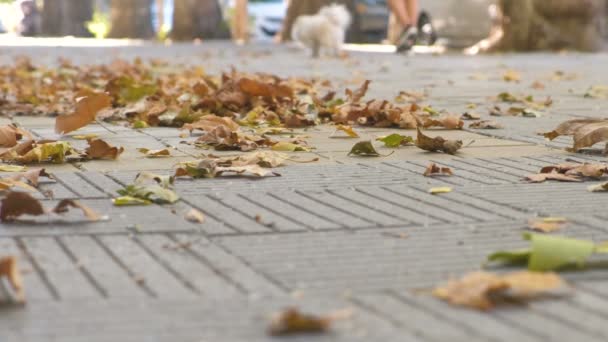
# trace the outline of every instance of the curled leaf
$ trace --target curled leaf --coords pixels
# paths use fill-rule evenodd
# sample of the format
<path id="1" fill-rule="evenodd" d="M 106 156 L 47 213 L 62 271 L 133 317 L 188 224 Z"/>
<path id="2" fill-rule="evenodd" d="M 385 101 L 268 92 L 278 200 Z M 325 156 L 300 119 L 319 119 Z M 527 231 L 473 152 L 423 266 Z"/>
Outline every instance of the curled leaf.
<path id="1" fill-rule="evenodd" d="M 372 141 L 364 141 L 356 143 L 351 150 L 348 154 L 349 156 L 352 155 L 370 157 L 377 157 L 381 156 L 375 149 L 371 142 Z"/>
<path id="2" fill-rule="evenodd" d="M 459 279 L 449 281 L 446 285 L 438 287 L 433 290 L 433 295 L 453 305 L 467 307 L 480 310 L 488 310 L 507 299 L 520 299 L 518 300 L 532 299 L 546 295 L 560 294 L 567 286 L 565 282 L 557 275 L 553 273 L 540 273 L 523 271 L 501 275 L 485 272 L 473 272 L 466 275 Z"/>
<path id="3" fill-rule="evenodd" d="M 548 139 L 552 140 L 560 136 L 573 136 L 574 144 L 571 150 L 575 152 L 583 148 L 593 146 L 594 144 L 608 140 L 608 120 L 604 119 L 577 119 L 575 120 L 571 120 L 561 123 L 557 128 L 550 132 L 542 134 Z"/>
<path id="4" fill-rule="evenodd" d="M 304 314 L 294 308 L 289 308 L 279 314 L 272 320 L 267 332 L 271 335 L 285 335 L 307 333 L 320 333 L 328 330 L 332 321 L 330 318 L 324 317 L 320 317 L 308 314 Z"/>
<path id="5" fill-rule="evenodd" d="M 448 193 L 452 192 L 452 188 L 450 187 L 436 187 L 429 189 L 428 193 L 435 195 L 437 194 Z"/>
<path id="6" fill-rule="evenodd" d="M 124 147 L 118 147 L 112 146 L 103 140 L 94 138 L 96 139 L 88 139 L 87 141 L 89 145 L 85 151 L 87 158 L 92 159 L 101 159 L 116 160 L 124 151 Z"/>
<path id="7" fill-rule="evenodd" d="M 484 120 L 480 121 L 474 122 L 469 125 L 469 128 L 480 129 L 500 129 L 504 128 L 504 126 L 494 121 L 488 120 Z"/>
<path id="8" fill-rule="evenodd" d="M 23 192 L 10 192 L 1 200 L 0 217 L 0 221 L 4 222 L 8 222 L 16 220 L 19 217 L 25 214 L 31 215 L 35 215 L 35 216 L 44 214 L 44 209 L 39 201 L 28 194 Z"/>
<path id="9" fill-rule="evenodd" d="M 342 125 L 336 125 L 336 132 L 333 134 L 332 135 L 333 138 L 335 134 L 337 132 L 340 131 L 345 132 L 348 137 L 353 138 L 357 138 L 360 136 L 354 130 L 352 126 Z"/>
<path id="10" fill-rule="evenodd" d="M 56 119 L 55 128 L 56 133 L 63 134 L 70 132 L 85 126 L 95 120 L 97 113 L 103 109 L 111 106 L 112 101 L 111 97 L 103 93 L 93 93 L 77 99 L 76 106 L 74 113 L 67 115 L 58 116 Z"/>
<path id="11" fill-rule="evenodd" d="M 193 208 L 187 212 L 185 216 L 185 218 L 189 221 L 193 223 L 198 223 L 200 224 L 205 222 L 205 215 L 201 212 L 196 209 Z"/>
<path id="12" fill-rule="evenodd" d="M 449 176 L 453 175 L 453 174 L 452 170 L 448 167 L 440 167 L 438 166 L 434 163 L 430 163 L 425 171 L 423 175 L 427 177 L 438 175 L 445 175 Z"/>
<path id="13" fill-rule="evenodd" d="M 311 148 L 304 146 L 288 142 L 279 142 L 273 145 L 272 144 L 271 150 L 275 151 L 292 152 L 307 152 L 311 151 Z"/>
<path id="14" fill-rule="evenodd" d="M 385 146 L 391 148 L 395 148 L 401 146 L 403 146 L 414 143 L 414 139 L 412 137 L 398 134 L 395 134 L 397 133 L 386 136 L 380 137 L 375 140 L 379 141 L 384 142 Z"/>
<path id="15" fill-rule="evenodd" d="M 22 279 L 21 274 L 18 267 L 17 258 L 14 256 L 9 256 L 5 257 L 0 257 L 0 281 L 5 278 L 10 287 L 10 291 L 9 295 L 13 297 L 16 303 L 20 304 L 24 304 L 26 300 L 24 288 Z"/>
<path id="16" fill-rule="evenodd" d="M 417 127 L 418 133 L 416 142 L 416 146 L 422 149 L 427 151 L 436 152 L 441 151 L 450 154 L 455 154 L 462 146 L 462 141 L 445 140 L 445 139 L 439 136 L 432 138 L 427 136 L 423 134 L 419 127 L 418 129 Z"/>
<path id="17" fill-rule="evenodd" d="M 171 155 L 169 149 L 164 149 L 152 150 L 145 148 L 138 148 L 137 150 L 148 158 L 157 158 L 170 157 Z"/>
<path id="18" fill-rule="evenodd" d="M 554 173 L 541 173 L 539 174 L 529 175 L 524 178 L 533 183 L 541 183 L 547 180 L 555 180 L 565 182 L 581 182 L 582 180 L 575 176 L 569 176 L 564 174 Z"/>

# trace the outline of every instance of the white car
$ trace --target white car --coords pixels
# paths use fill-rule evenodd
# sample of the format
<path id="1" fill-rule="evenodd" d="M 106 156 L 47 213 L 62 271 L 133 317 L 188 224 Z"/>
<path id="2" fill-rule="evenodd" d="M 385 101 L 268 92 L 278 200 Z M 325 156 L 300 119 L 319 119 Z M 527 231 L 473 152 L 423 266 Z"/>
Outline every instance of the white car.
<path id="1" fill-rule="evenodd" d="M 272 40 L 277 33 L 281 32 L 283 23 L 287 9 L 287 2 L 284 0 L 248 0 L 248 11 L 250 18 L 250 32 L 252 40 Z M 234 12 L 235 0 L 230 0 L 224 3 L 226 12 L 225 18 L 232 18 Z"/>

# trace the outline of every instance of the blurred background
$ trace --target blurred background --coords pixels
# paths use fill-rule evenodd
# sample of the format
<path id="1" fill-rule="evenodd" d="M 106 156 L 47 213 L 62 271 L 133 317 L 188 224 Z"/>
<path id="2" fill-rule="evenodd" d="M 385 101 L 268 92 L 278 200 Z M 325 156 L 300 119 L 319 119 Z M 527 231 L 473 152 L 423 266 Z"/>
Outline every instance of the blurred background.
<path id="1" fill-rule="evenodd" d="M 0 46 L 19 41 L 18 37 L 81 37 L 102 39 L 121 38 L 156 40 L 165 42 L 180 41 L 201 41 L 213 39 L 233 39 L 239 42 L 277 42 L 289 39 L 289 28 L 294 16 L 315 13 L 321 5 L 336 2 L 345 4 L 353 16 L 353 23 L 346 38 L 349 43 L 364 44 L 393 44 L 403 30 L 397 26 L 387 7 L 387 0 L 290 0 L 240 0 L 0 0 Z M 608 15 L 608 0 L 418 0 L 420 9 L 431 14 L 433 26 L 439 37 L 438 45 L 453 48 L 469 47 L 480 41 L 475 51 L 490 50 L 487 46 L 501 50 L 519 50 L 571 49 L 587 51 L 605 50 L 608 36 L 606 26 Z M 294 4 L 298 11 L 287 11 Z M 489 36 L 490 41 L 480 42 Z"/>

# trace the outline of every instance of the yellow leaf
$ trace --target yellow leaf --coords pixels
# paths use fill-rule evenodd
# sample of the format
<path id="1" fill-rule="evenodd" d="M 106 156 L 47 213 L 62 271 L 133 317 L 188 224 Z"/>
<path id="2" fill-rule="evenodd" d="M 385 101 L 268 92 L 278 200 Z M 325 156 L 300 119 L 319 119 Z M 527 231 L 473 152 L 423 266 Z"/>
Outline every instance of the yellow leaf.
<path id="1" fill-rule="evenodd" d="M 87 134 L 83 135 L 74 135 L 70 137 L 74 139 L 77 140 L 85 140 L 94 139 L 98 137 L 98 134 Z"/>
<path id="2" fill-rule="evenodd" d="M 452 192 L 452 188 L 450 187 L 437 187 L 429 189 L 429 193 L 434 195 L 437 194 L 447 193 Z"/>
<path id="3" fill-rule="evenodd" d="M 345 132 L 347 136 L 351 138 L 358 138 L 359 136 L 354 130 L 352 126 L 342 125 L 337 125 L 336 127 L 336 131 L 332 136 L 339 131 Z"/>
<path id="4" fill-rule="evenodd" d="M 11 165 L 4 164 L 0 165 L 0 171 L 5 172 L 21 172 L 27 169 L 27 167 L 23 166 L 15 165 Z"/>
<path id="5" fill-rule="evenodd" d="M 141 153 L 146 155 L 147 158 L 155 158 L 170 157 L 171 155 L 169 149 L 150 150 L 146 148 L 138 148 L 137 150 Z"/>

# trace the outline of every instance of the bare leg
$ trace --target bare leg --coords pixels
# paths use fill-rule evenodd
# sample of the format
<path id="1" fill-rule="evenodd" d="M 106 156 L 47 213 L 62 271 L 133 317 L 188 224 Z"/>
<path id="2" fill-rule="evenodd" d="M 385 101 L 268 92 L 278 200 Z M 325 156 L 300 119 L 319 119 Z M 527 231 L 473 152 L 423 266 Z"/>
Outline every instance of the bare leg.
<path id="1" fill-rule="evenodd" d="M 388 4 L 390 9 L 395 15 L 400 24 L 404 27 L 408 27 L 416 24 L 417 18 L 417 6 L 418 8 L 417 0 L 388 0 Z"/>
<path id="2" fill-rule="evenodd" d="M 243 43 L 247 41 L 248 29 L 248 12 L 247 10 L 248 0 L 236 0 L 234 20 L 234 25 L 233 38 L 239 43 Z"/>

